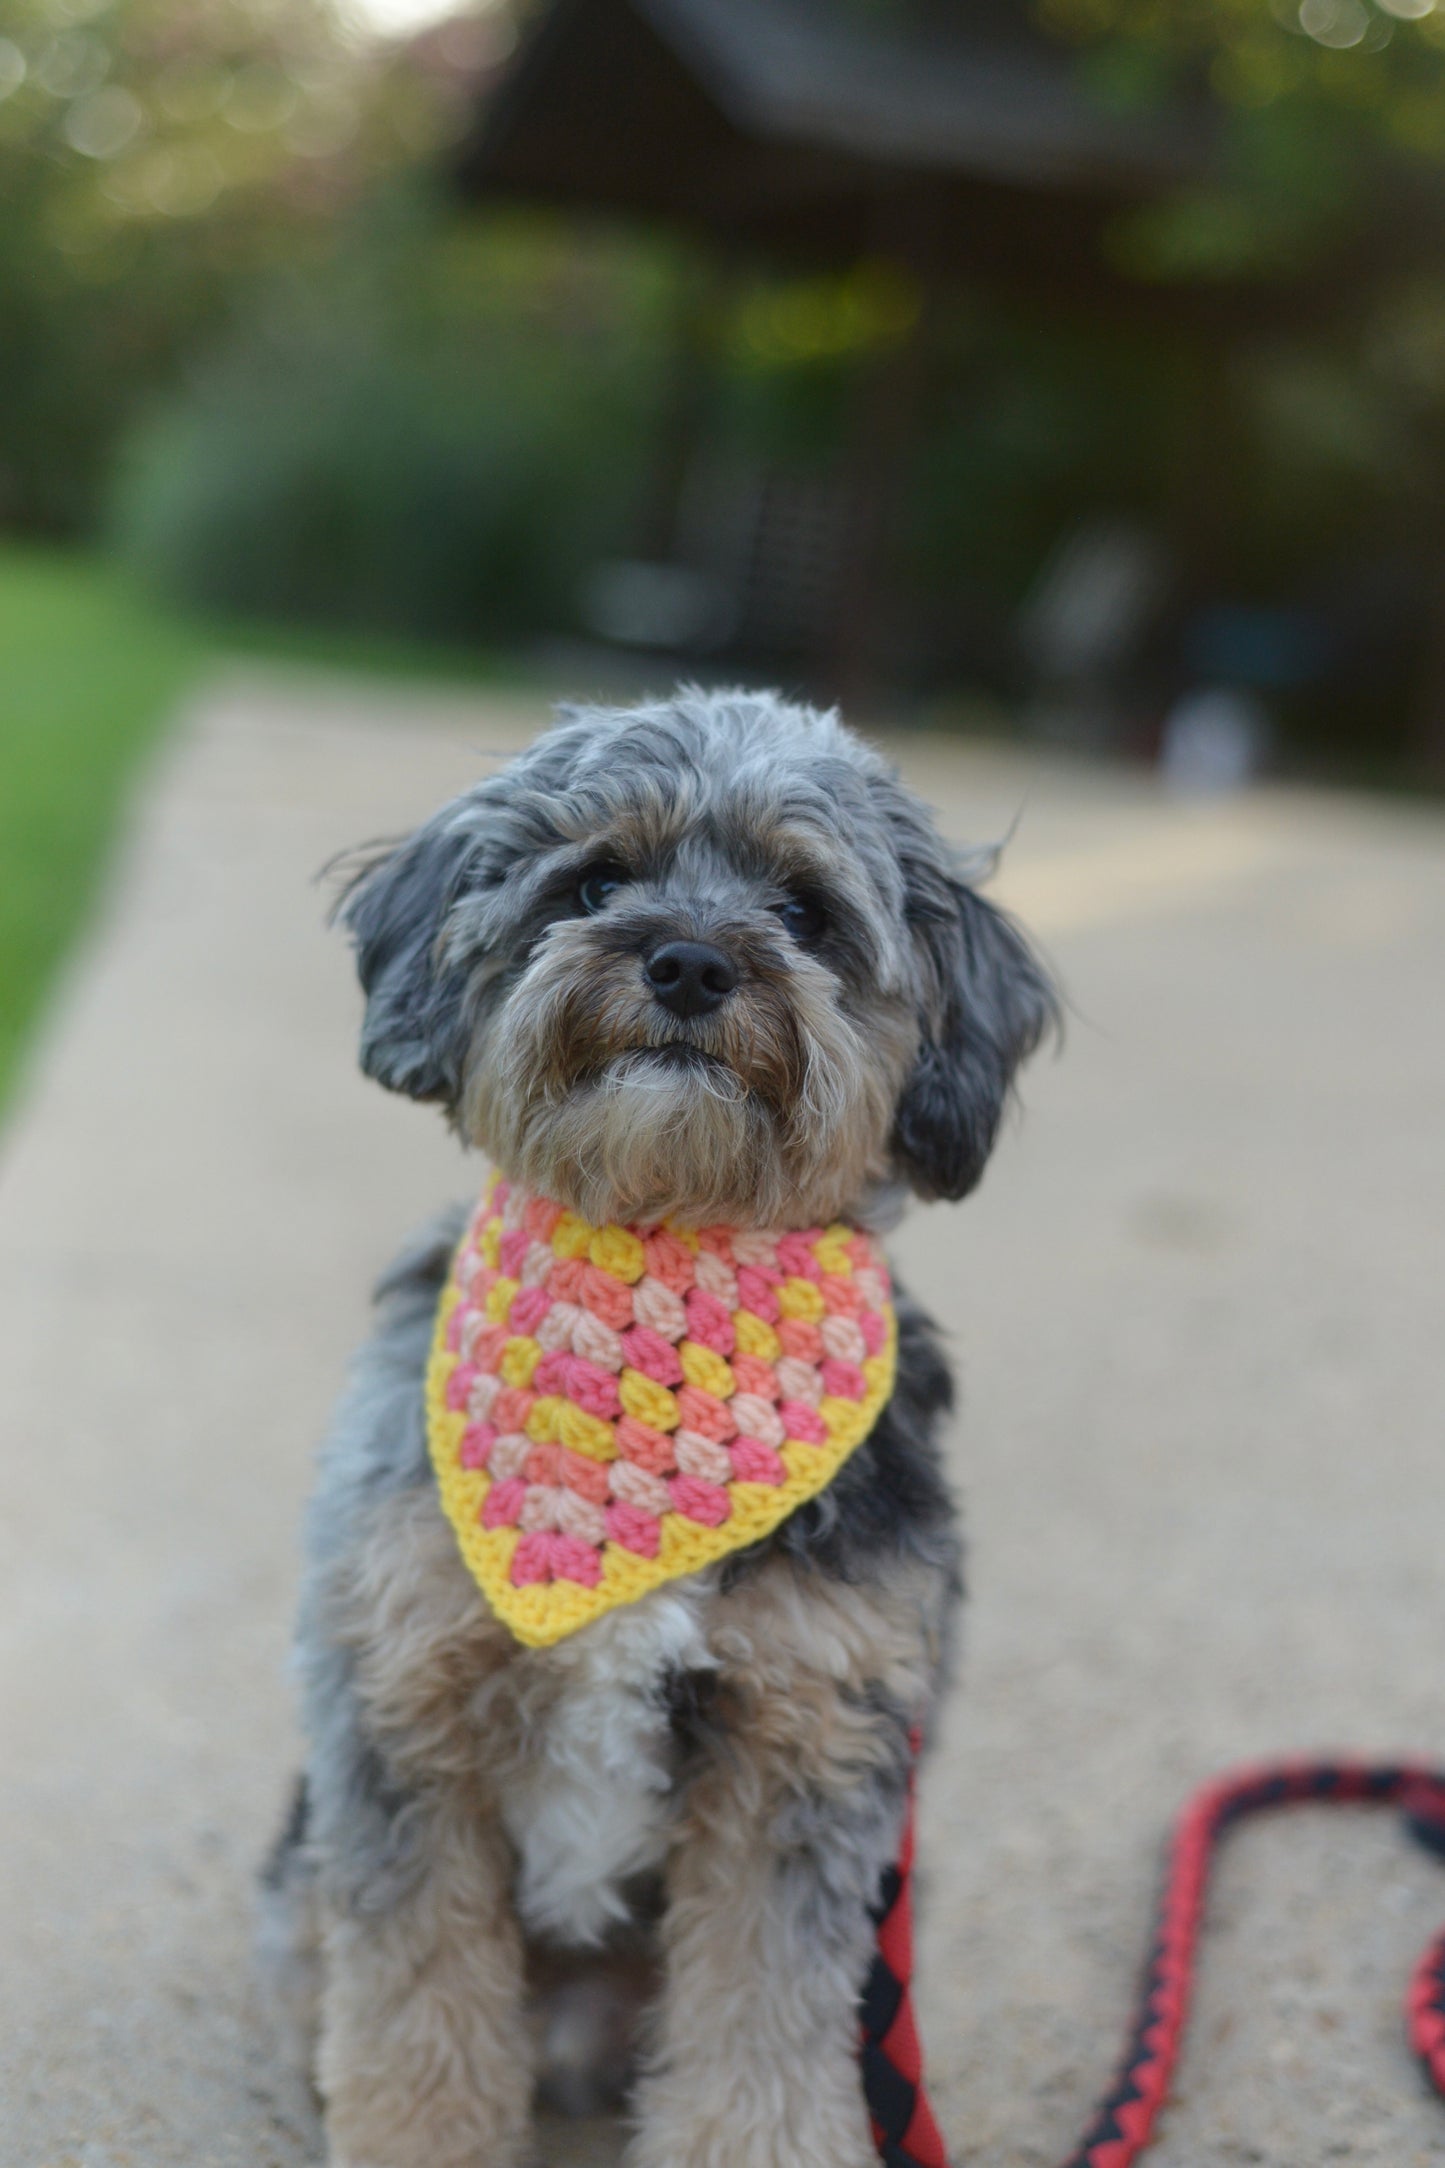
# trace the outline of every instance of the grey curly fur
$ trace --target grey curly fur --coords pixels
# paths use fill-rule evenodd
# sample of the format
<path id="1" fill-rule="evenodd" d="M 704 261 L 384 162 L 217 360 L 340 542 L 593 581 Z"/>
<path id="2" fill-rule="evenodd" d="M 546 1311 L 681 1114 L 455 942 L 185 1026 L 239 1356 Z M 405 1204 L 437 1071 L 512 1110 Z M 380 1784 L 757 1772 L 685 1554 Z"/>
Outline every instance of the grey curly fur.
<path id="1" fill-rule="evenodd" d="M 979 1180 L 1019 1065 L 1056 1019 L 1051 987 L 1017 930 L 969 885 L 987 859 L 953 854 L 889 766 L 831 716 L 768 695 L 681 690 L 672 699 L 623 710 L 571 708 L 523 755 L 436 814 L 408 840 L 357 860 L 342 905 L 367 997 L 361 1062 L 386 1087 L 438 1102 L 461 1135 L 523 1181 L 593 1217 L 807 1224 L 841 1214 L 885 1225 L 905 1192 L 958 1198 Z M 639 2168 L 847 2168 L 866 2154 L 851 2078 L 831 2079 L 866 1959 L 868 1901 L 896 1838 L 912 1726 L 926 1717 L 944 1667 L 958 1591 L 958 1542 L 938 1448 L 953 1389 L 929 1322 L 901 1296 L 898 1383 L 873 1432 L 820 1497 L 676 1601 L 670 1657 L 627 1689 L 665 1829 L 642 1877 L 607 1902 L 630 1913 L 629 1949 L 659 1937 L 667 1984 L 658 1992 L 633 2157 Z M 532 1735 L 578 1691 L 558 1653 L 506 1647 L 436 1528 L 420 1388 L 438 1291 L 461 1223 L 454 1213 L 432 1224 L 381 1282 L 375 1333 L 358 1358 L 323 1453 L 311 1512 L 297 1652 L 308 1753 L 303 1803 L 266 1874 L 270 1945 L 315 1979 L 317 1934 L 330 1921 L 335 2015 L 322 2050 L 336 2168 L 392 2168 L 520 2158 L 524 2125 L 497 2025 L 468 2039 L 461 1955 L 426 1906 L 442 1847 L 483 1819 L 497 1829 L 503 1906 L 515 1834 L 501 1834 Z M 698 1941 L 689 1867 L 729 1840 L 711 1800 L 731 1787 L 758 1821 L 747 1856 L 759 1878 L 757 1939 L 777 1935 L 777 1964 L 812 1966 L 817 1989 L 772 2012 L 778 2056 L 812 2058 L 814 2072 L 772 2072 L 789 2105 L 771 2135 L 722 2068 L 711 2090 L 730 2099 L 725 2132 L 709 2090 L 710 2023 L 741 2025 L 725 1960 L 726 1928 Z M 679 936 L 715 942 L 741 963 L 741 984 L 717 1012 L 680 1021 L 649 998 L 641 966 L 652 944 Z M 402 1936 L 426 1956 L 431 2040 L 392 2035 L 351 2015 L 334 1956 L 380 1981 Z M 405 1653 L 367 1623 L 372 1602 L 448 1675 L 394 1684 Z M 469 1992 L 513 1978 L 515 1926 L 498 1914 L 496 1979 L 467 1951 Z M 764 1743 L 771 1695 L 797 1709 L 796 1756 Z M 600 864 L 626 877 L 598 911 L 580 908 L 578 880 Z M 779 910 L 800 894 L 822 921 L 814 940 L 794 941 Z M 420 2070 L 436 2106 L 406 2117 Z M 810 1744 L 806 1710 L 832 1709 Z M 491 1889 L 479 1854 L 472 1893 Z"/>

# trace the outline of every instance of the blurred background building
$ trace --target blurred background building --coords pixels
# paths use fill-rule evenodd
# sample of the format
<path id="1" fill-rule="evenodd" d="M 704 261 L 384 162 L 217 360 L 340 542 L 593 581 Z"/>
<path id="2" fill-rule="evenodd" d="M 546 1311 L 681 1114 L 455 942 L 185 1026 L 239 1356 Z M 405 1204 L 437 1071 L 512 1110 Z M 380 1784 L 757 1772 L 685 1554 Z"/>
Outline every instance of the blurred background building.
<path id="1" fill-rule="evenodd" d="M 513 656 L 584 649 L 588 667 L 767 674 L 908 718 L 1041 734 L 1163 761 L 1178 779 L 1224 781 L 1264 764 L 1408 785 L 1445 774 L 1445 11 L 1418 0 L 493 0 L 450 11 L 445 0 L 8 0 L 0 54 L 0 518 L 13 543 L 106 553 L 159 606 L 221 619 L 349 628 Z"/>

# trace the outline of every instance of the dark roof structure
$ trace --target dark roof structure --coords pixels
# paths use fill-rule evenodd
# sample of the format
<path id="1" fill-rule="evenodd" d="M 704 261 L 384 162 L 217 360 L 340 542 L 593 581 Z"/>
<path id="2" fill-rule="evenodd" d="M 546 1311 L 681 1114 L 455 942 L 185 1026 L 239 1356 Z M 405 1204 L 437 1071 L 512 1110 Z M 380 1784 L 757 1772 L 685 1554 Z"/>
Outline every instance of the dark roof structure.
<path id="1" fill-rule="evenodd" d="M 772 0 L 640 0 L 636 13 L 710 89 L 720 108 L 746 133 L 904 169 L 958 174 L 1018 185 L 1178 172 L 1178 148 L 1157 130 L 1132 128 L 1122 135 L 1116 117 L 1106 117 L 1082 101 L 1063 52 L 1010 22 L 1008 5 L 980 11 L 973 39 L 954 34 L 946 43 L 896 31 L 886 36 L 830 11 Z"/>
<path id="2" fill-rule="evenodd" d="M 1069 51 L 1034 28 L 1019 0 L 952 0 L 944 26 L 871 24 L 830 0 L 553 0 L 484 105 L 459 163 L 462 187 L 477 195 L 500 193 L 660 220 L 780 261 L 830 265 L 875 252 L 915 260 L 923 270 L 1099 300 L 1117 280 L 1099 243 L 1107 220 L 1200 172 L 1210 156 L 1207 115 L 1121 115 L 1088 95 Z"/>

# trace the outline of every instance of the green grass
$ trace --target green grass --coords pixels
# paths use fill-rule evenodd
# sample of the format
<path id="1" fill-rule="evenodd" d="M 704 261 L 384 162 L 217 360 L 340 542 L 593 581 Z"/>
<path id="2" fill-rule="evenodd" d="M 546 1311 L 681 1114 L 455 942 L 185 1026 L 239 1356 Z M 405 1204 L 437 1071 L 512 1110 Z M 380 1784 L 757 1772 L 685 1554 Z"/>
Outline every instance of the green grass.
<path id="1" fill-rule="evenodd" d="M 0 551 L 0 1104 L 7 1094 L 23 1044 L 54 970 L 90 908 L 128 784 L 166 717 L 204 662 L 202 635 L 131 597 L 107 568 L 56 554 L 8 547 Z"/>
<path id="2" fill-rule="evenodd" d="M 236 655 L 383 675 L 474 680 L 499 675 L 493 657 L 377 635 L 337 635 L 308 629 L 187 620 L 140 594 L 110 565 L 86 555 L 0 543 L 0 1106 L 13 1083 L 18 1060 L 57 967 L 92 908 L 126 801 L 147 754 L 188 689 L 221 659 Z"/>

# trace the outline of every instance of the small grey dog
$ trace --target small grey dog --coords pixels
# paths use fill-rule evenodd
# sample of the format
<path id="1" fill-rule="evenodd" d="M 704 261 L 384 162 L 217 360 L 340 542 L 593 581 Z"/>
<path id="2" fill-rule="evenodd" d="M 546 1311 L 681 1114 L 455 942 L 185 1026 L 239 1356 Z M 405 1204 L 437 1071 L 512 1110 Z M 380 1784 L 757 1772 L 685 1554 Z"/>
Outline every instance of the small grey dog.
<path id="1" fill-rule="evenodd" d="M 324 1453 L 311 1515 L 298 1651 L 309 1749 L 302 1791 L 265 1877 L 265 1932 L 277 1983 L 308 2027 L 333 2168 L 509 2168 L 527 2158 L 533 2098 L 584 2109 L 630 2090 L 632 2168 L 867 2168 L 875 2159 L 857 2062 L 857 2004 L 871 1953 L 870 1909 L 899 1843 L 912 1748 L 939 1691 L 959 1589 L 957 1536 L 938 1446 L 953 1389 L 927 1317 L 899 1294 L 897 1380 L 877 1422 L 827 1487 L 754 1545 L 613 1610 L 551 1647 L 524 1647 L 495 1616 L 459 1553 L 429 1466 L 422 1388 L 436 1306 L 463 1220 L 441 1219 L 391 1269 Z M 918 800 L 839 719 L 766 695 L 682 691 L 669 701 L 621 710 L 569 709 L 531 748 L 356 872 L 343 904 L 366 996 L 361 1063 L 384 1087 L 439 1104 L 456 1131 L 512 1180 L 598 1224 L 807 1228 L 838 1219 L 886 1228 L 904 1196 L 961 1198 L 982 1175 L 1016 1071 L 1056 1018 L 1050 982 L 1011 923 L 978 895 Z"/>

